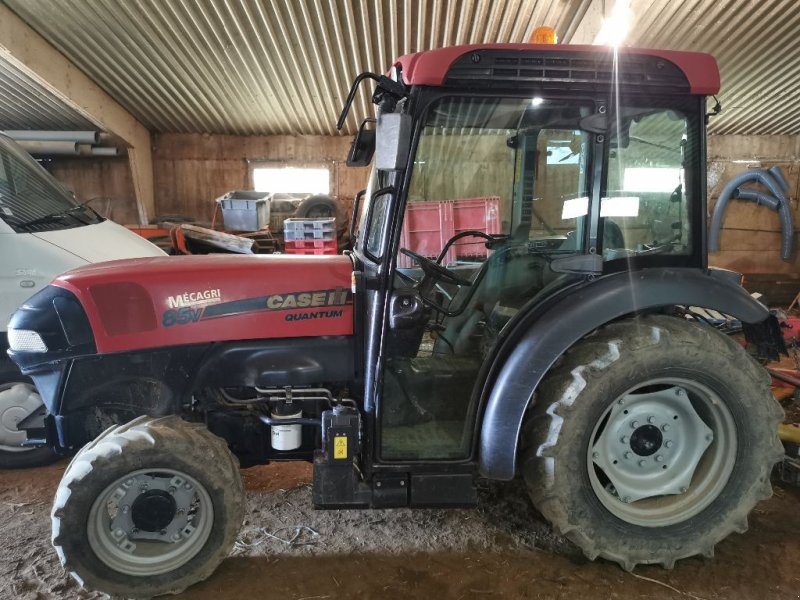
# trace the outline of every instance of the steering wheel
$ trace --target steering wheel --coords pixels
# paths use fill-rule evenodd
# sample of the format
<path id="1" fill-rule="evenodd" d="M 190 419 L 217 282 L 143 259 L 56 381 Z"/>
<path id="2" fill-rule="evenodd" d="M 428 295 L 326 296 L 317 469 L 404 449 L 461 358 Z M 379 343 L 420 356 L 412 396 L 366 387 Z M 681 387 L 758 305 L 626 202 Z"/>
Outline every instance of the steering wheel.
<path id="1" fill-rule="evenodd" d="M 460 276 L 451 270 L 441 265 L 406 248 L 400 248 L 400 252 L 417 262 L 425 275 L 445 283 L 462 286 L 471 286 L 473 282 Z"/>

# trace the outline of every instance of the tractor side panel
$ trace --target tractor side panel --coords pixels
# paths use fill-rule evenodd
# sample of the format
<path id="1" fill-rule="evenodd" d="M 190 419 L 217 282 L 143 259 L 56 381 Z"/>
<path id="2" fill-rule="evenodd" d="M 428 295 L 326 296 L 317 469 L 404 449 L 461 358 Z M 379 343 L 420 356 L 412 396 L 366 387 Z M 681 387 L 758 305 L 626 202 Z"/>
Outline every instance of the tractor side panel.
<path id="1" fill-rule="evenodd" d="M 352 285 L 352 262 L 347 256 L 288 256 L 278 255 L 256 256 L 211 255 L 192 257 L 175 257 L 111 262 L 74 270 L 56 279 L 52 284 L 72 292 L 78 298 L 89 319 L 97 350 L 100 354 L 223 341 L 352 335 L 354 324 Z"/>
<path id="2" fill-rule="evenodd" d="M 498 357 L 489 373 L 482 395 L 483 417 L 480 430 L 479 465 L 481 474 L 487 478 L 509 480 L 514 477 L 519 438 L 526 410 L 535 390 L 555 361 L 574 344 L 598 327 L 626 315 L 677 305 L 695 306 L 717 310 L 748 323 L 758 323 L 770 316 L 767 308 L 752 298 L 744 289 L 721 274 L 693 269 L 658 268 L 606 276 L 551 298 L 519 314 L 513 330 L 498 351 Z"/>

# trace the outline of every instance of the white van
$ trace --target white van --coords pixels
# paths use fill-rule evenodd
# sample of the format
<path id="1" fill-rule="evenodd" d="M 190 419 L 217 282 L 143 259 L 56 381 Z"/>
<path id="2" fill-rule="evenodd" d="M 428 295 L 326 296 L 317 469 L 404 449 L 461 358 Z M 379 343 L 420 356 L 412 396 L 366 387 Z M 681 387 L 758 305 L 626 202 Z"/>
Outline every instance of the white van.
<path id="1" fill-rule="evenodd" d="M 46 285 L 59 273 L 86 264 L 116 259 L 165 255 L 159 248 L 123 227 L 99 216 L 92 208 L 77 203 L 73 195 L 39 165 L 35 160 L 8 137 L 0 134 L 0 468 L 30 467 L 51 462 L 55 456 L 47 447 L 20 447 L 27 434 L 18 431 L 17 424 L 24 419 L 40 416 L 42 403 L 34 387 L 5 355 L 8 348 L 6 325 L 11 315 L 26 299 Z"/>

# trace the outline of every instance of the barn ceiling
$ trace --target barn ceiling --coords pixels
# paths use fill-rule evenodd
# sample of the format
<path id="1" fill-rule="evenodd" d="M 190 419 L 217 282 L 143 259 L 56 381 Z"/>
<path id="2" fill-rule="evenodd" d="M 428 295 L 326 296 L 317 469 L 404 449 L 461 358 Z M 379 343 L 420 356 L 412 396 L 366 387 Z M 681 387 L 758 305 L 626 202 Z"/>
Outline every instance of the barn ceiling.
<path id="1" fill-rule="evenodd" d="M 363 70 L 383 71 L 398 54 L 462 43 L 526 41 L 535 27 L 548 23 L 556 29 L 562 42 L 571 42 L 599 0 L 95 0 L 1 0 L 152 131 L 248 134 L 331 134 L 351 78 Z M 723 78 L 722 101 L 726 111 L 712 122 L 712 133 L 771 134 L 800 134 L 800 4 L 793 0 L 631 0 L 632 24 L 626 45 L 712 52 L 718 58 Z M 0 128 L 38 128 L 71 129 L 82 126 L 80 116 L 0 60 Z M 347 125 L 350 131 L 368 110 L 367 96 L 362 95 Z"/>

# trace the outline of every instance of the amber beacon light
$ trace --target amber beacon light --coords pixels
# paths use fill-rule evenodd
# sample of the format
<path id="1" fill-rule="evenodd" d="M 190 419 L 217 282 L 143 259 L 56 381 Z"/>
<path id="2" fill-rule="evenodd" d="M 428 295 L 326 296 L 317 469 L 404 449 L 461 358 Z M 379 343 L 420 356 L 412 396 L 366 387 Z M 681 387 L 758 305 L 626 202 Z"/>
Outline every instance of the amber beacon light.
<path id="1" fill-rule="evenodd" d="M 558 40 L 557 35 L 554 29 L 546 26 L 542 26 L 535 29 L 530 36 L 529 43 L 536 44 L 557 44 Z"/>

